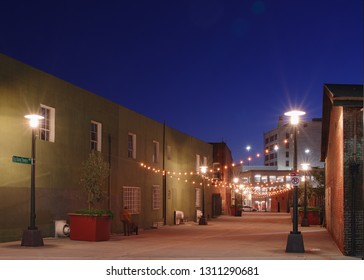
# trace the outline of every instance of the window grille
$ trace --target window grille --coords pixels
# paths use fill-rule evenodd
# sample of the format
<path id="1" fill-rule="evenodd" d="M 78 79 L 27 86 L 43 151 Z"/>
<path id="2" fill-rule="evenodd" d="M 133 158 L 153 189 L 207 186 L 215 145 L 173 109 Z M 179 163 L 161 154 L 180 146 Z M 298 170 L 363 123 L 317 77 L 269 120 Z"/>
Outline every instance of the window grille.
<path id="1" fill-rule="evenodd" d="M 160 209 L 161 205 L 161 194 L 160 187 L 158 186 L 153 186 L 152 198 L 153 206 L 153 210 L 156 210 Z"/>
<path id="2" fill-rule="evenodd" d="M 40 115 L 44 117 L 44 119 L 40 120 L 39 129 L 39 136 L 40 140 L 51 142 L 55 142 L 55 109 L 45 105 L 41 105 L 40 110 Z"/>
<path id="3" fill-rule="evenodd" d="M 140 214 L 141 206 L 141 192 L 139 187 L 130 187 L 126 186 L 124 187 L 123 188 L 123 207 L 127 207 L 131 215 L 132 214 Z"/>

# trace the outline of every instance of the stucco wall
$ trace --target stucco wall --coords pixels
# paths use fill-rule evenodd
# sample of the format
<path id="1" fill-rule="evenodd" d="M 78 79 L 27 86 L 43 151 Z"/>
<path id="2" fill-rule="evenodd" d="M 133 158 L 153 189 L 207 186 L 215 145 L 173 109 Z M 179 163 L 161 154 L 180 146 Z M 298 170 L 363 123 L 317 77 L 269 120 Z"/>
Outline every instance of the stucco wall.
<path id="1" fill-rule="evenodd" d="M 153 222 L 163 220 L 163 208 L 152 209 L 152 192 L 153 186 L 163 187 L 163 140 L 171 147 L 172 157 L 165 162 L 166 169 L 176 171 L 196 171 L 196 154 L 207 157 L 208 163 L 212 164 L 212 145 L 166 126 L 164 139 L 163 132 L 163 124 L 142 115 L 31 67 L 0 54 L 0 139 L 0 210 L 5 218 L 0 219 L 0 241 L 21 239 L 22 231 L 29 226 L 30 174 L 30 165 L 13 163 L 11 160 L 13 155 L 31 157 L 31 131 L 24 117 L 27 113 L 39 113 L 40 104 L 55 108 L 55 142 L 37 140 L 36 185 L 36 224 L 41 230 L 44 236 L 52 236 L 54 232 L 54 219 L 68 219 L 67 213 L 86 206 L 86 196 L 79 183 L 81 165 L 90 152 L 90 124 L 92 120 L 102 124 L 101 152 L 105 160 L 111 164 L 110 179 L 105 189 L 109 194 L 109 200 L 104 201 L 99 208 L 109 208 L 116 214 L 112 224 L 112 232 L 121 232 L 121 224 L 118 218 L 118 214 L 122 207 L 122 186 L 133 186 L 141 188 L 141 212 L 133 217 L 141 228 L 150 228 Z M 196 182 L 180 180 L 171 177 L 167 178 L 167 190 L 172 194 L 170 198 L 160 197 L 167 200 L 166 220 L 168 224 L 173 224 L 173 210 L 184 210 L 191 221 L 195 215 L 195 187 L 200 188 L 201 176 L 195 176 Z M 128 158 L 128 136 L 130 132 L 137 135 L 137 155 L 135 159 Z M 159 141 L 159 162 L 153 162 L 153 141 Z M 211 211 L 210 195 L 207 190 L 206 210 Z M 142 168 L 141 163 L 147 164 L 151 169 Z"/>

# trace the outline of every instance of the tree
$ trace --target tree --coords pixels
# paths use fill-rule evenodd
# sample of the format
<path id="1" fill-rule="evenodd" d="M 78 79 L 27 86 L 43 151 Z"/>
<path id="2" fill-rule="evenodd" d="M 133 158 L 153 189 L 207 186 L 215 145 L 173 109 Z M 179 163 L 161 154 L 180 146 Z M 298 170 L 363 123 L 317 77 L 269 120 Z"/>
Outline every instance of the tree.
<path id="1" fill-rule="evenodd" d="M 106 192 L 104 190 L 106 181 L 109 175 L 109 170 L 108 165 L 102 158 L 101 154 L 96 151 L 92 151 L 89 155 L 88 159 L 83 162 L 82 167 L 81 174 L 80 183 L 84 189 L 87 193 L 87 198 L 88 208 L 90 211 L 94 208 L 96 203 L 101 203 L 106 196 Z"/>
<path id="2" fill-rule="evenodd" d="M 324 207 L 325 189 L 325 173 L 324 169 L 320 168 L 316 168 L 314 167 L 308 172 L 307 173 L 307 177 L 312 178 L 312 179 L 305 178 L 309 181 L 306 182 L 307 191 L 307 195 L 308 201 L 310 200 L 313 195 L 315 195 L 317 199 L 317 206 L 321 208 Z M 303 205 L 304 197 L 304 182 L 302 182 L 299 187 L 299 195 L 298 193 L 300 204 Z"/>

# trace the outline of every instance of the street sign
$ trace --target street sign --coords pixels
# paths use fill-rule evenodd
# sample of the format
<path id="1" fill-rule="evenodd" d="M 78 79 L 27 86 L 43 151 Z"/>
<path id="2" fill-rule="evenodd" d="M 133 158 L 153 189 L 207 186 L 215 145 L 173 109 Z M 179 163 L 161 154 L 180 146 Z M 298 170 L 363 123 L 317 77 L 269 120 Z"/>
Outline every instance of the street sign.
<path id="1" fill-rule="evenodd" d="M 298 176 L 292 176 L 291 181 L 292 185 L 294 186 L 298 186 L 300 182 L 300 177 Z"/>
<path id="2" fill-rule="evenodd" d="M 12 158 L 12 162 L 16 163 L 27 164 L 32 164 L 33 162 L 32 158 L 23 157 L 17 156 L 13 156 Z"/>

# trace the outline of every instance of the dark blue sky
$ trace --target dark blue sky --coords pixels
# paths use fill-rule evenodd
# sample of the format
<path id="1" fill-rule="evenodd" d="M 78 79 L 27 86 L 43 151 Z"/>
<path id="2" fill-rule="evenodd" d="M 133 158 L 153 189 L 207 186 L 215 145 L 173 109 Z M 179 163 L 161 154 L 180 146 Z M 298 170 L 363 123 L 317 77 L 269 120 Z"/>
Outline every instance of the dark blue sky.
<path id="1" fill-rule="evenodd" d="M 139 1 L 107 0 L 103 1 L 4 1 L 0 7 L 0 52 L 17 59 L 147 116 L 207 142 L 219 142 L 223 140 L 229 145 L 235 161 L 247 158 L 246 144 L 252 146 L 251 153 L 263 152 L 263 133 L 276 127 L 279 115 L 296 105 L 307 112 L 307 118 L 321 117 L 321 102 L 324 83 L 363 83 L 363 0 L 239 0 Z M 255 160 L 256 165 L 262 161 Z"/>

